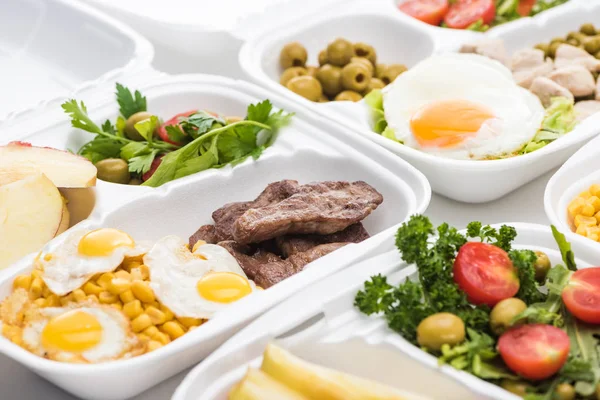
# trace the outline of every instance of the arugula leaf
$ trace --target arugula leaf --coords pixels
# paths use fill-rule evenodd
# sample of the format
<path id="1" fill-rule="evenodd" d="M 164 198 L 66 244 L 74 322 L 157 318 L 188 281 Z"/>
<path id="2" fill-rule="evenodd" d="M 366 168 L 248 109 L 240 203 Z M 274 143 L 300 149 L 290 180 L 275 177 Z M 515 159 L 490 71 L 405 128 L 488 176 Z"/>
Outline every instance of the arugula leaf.
<path id="1" fill-rule="evenodd" d="M 574 254 L 571 248 L 571 244 L 567 241 L 565 235 L 558 231 L 558 230 L 553 224 L 551 227 L 554 238 L 560 250 L 563 261 L 569 270 L 573 271 L 577 270 Z"/>
<path id="2" fill-rule="evenodd" d="M 539 13 L 562 4 L 566 3 L 568 0 L 537 0 L 529 16 L 533 16 Z"/>
<path id="3" fill-rule="evenodd" d="M 198 139 L 177 150 L 166 154 L 161 160 L 160 165 L 151 177 L 151 178 L 144 182 L 143 185 L 153 187 L 157 187 L 165 183 L 175 179 L 178 169 L 182 168 L 185 162 L 193 158 L 198 156 L 199 149 L 202 144 Z"/>
<path id="4" fill-rule="evenodd" d="M 129 159 L 128 164 L 130 172 L 142 175 L 150 170 L 153 161 L 158 153 L 158 150 L 154 149 L 146 154 L 141 154 Z"/>
<path id="5" fill-rule="evenodd" d="M 575 386 L 576 392 L 583 396 L 589 396 L 595 393 L 597 385 L 600 379 L 600 361 L 599 348 L 600 327 L 583 323 L 568 314 L 566 317 L 566 329 L 571 341 L 571 355 L 576 359 L 581 360 L 577 363 L 578 368 L 571 372 L 571 378 L 576 381 Z"/>
<path id="6" fill-rule="evenodd" d="M 215 137 L 212 142 L 211 146 L 209 148 L 205 153 L 198 157 L 192 158 L 183 163 L 183 165 L 176 171 L 175 178 L 176 179 L 186 176 L 209 169 L 216 165 L 219 161 L 219 155 L 218 151 L 217 142 L 220 141 L 221 137 Z"/>
<path id="7" fill-rule="evenodd" d="M 136 90 L 134 96 L 129 89 L 117 82 L 116 87 L 116 95 L 117 101 L 120 107 L 120 112 L 122 116 L 126 119 L 132 115 L 138 112 L 147 111 L 147 105 L 146 98 L 142 96 L 140 92 Z"/>
<path id="8" fill-rule="evenodd" d="M 537 260 L 536 254 L 530 250 L 513 250 L 509 252 L 509 256 L 513 264 L 518 272 L 520 285 L 519 290 L 515 297 L 516 297 L 522 300 L 527 304 L 543 302 L 546 300 L 546 295 L 539 290 L 539 287 L 535 279 L 535 271 L 534 266 Z"/>
<path id="9" fill-rule="evenodd" d="M 145 120 L 140 121 L 135 124 L 134 127 L 143 138 L 150 144 L 152 143 L 155 130 L 159 124 L 159 118 L 153 115 L 149 118 Z"/>
<path id="10" fill-rule="evenodd" d="M 490 26 L 484 23 L 482 19 L 481 19 L 477 21 L 468 26 L 466 29 L 467 30 L 478 32 L 486 32 L 490 27 Z"/>

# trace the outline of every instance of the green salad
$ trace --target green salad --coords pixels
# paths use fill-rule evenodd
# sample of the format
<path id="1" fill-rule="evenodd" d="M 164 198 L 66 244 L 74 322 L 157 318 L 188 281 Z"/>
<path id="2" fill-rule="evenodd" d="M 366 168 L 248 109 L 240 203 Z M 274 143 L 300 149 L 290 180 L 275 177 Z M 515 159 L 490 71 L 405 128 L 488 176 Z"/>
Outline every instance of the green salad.
<path id="1" fill-rule="evenodd" d="M 573 130 L 577 122 L 574 107 L 574 101 L 563 97 L 556 97 L 551 100 L 551 104 L 545 109 L 545 115 L 540 128 L 532 140 L 516 152 L 494 157 L 488 157 L 484 159 L 496 159 L 512 157 L 532 152 L 541 148 L 552 142 Z M 402 144 L 402 141 L 398 140 L 393 129 L 388 124 L 385 118 L 383 95 L 382 90 L 374 90 L 365 97 L 365 102 L 371 110 L 372 122 L 372 127 L 375 132 L 388 139 Z"/>
<path id="2" fill-rule="evenodd" d="M 251 157 L 257 159 L 276 139 L 278 130 L 289 122 L 293 114 L 273 110 L 273 106 L 269 100 L 249 105 L 245 117 L 220 115 L 211 111 L 195 109 L 178 114 L 166 121 L 147 110 L 147 99 L 138 91 L 133 92 L 117 82 L 116 97 L 120 114 L 114 122 L 109 120 L 100 125 L 93 122 L 89 117 L 84 103 L 70 100 L 61 105 L 63 109 L 70 117 L 72 126 L 96 135 L 93 139 L 81 147 L 77 153 L 87 158 L 97 166 L 99 179 L 114 183 L 143 185 L 157 187 L 176 179 L 209 169 L 238 164 Z"/>
<path id="3" fill-rule="evenodd" d="M 505 226 L 497 229 L 475 222 L 469 223 L 465 235 L 445 223 L 435 229 L 427 217 L 418 215 L 402 225 L 397 232 L 396 245 L 404 262 L 416 265 L 419 278 L 391 285 L 383 275 L 374 276 L 355 297 L 355 305 L 363 314 L 383 316 L 393 331 L 438 358 L 440 364 L 446 364 L 497 385 L 528 400 L 551 400 L 600 399 L 600 376 L 600 266 L 578 270 L 571 246 L 562 234 L 551 227 L 564 263 L 552 266 L 547 254 L 539 251 L 516 249 L 512 245 L 517 233 L 513 227 Z"/>

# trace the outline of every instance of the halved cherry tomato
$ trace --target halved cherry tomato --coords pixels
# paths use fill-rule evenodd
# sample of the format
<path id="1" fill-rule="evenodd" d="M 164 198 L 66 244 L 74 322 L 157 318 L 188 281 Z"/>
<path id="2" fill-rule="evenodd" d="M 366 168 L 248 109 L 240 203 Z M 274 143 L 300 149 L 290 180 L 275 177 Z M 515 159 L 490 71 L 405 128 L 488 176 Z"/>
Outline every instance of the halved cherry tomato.
<path id="1" fill-rule="evenodd" d="M 432 25 L 439 25 L 447 12 L 449 7 L 448 0 L 408 0 L 399 5 L 399 9 L 405 13 L 419 20 Z"/>
<path id="2" fill-rule="evenodd" d="M 449 28 L 460 29 L 464 29 L 480 20 L 482 20 L 484 24 L 489 24 L 495 19 L 496 12 L 494 0 L 459 0 L 450 7 L 449 10 L 445 16 L 444 21 Z"/>
<path id="3" fill-rule="evenodd" d="M 518 14 L 522 16 L 528 16 L 533 8 L 537 1 L 538 0 L 520 0 L 517 9 Z"/>
<path id="4" fill-rule="evenodd" d="M 470 302 L 477 305 L 486 304 L 492 307 L 501 300 L 512 297 L 518 292 L 520 285 L 517 272 L 507 253 L 500 248 L 490 244 L 475 242 L 468 242 L 461 247 L 454 262 L 453 270 L 454 280 L 467 295 Z"/>
<path id="5" fill-rule="evenodd" d="M 191 111 L 184 112 L 176 115 L 167 121 L 162 124 L 158 129 L 158 133 L 160 138 L 164 141 L 176 145 L 181 145 L 181 143 L 178 143 L 171 140 L 170 139 L 166 130 L 166 126 L 178 125 L 180 117 L 188 117 L 198 112 L 196 109 Z"/>
<path id="6" fill-rule="evenodd" d="M 142 175 L 142 181 L 144 182 L 150 179 L 155 172 L 157 170 L 161 163 L 162 159 L 162 155 L 155 158 L 152 163 L 149 171 L 148 171 Z"/>
<path id="7" fill-rule="evenodd" d="M 595 324 L 600 324 L 600 267 L 595 267 L 578 270 L 570 277 L 569 282 L 562 293 L 562 299 L 569 312 L 579 319 L 585 322 Z"/>
<path id="8" fill-rule="evenodd" d="M 498 350 L 506 365 L 514 372 L 527 379 L 534 380 L 542 380 L 550 377 L 560 370 L 568 358 L 570 347 L 570 339 L 564 331 L 554 326 L 541 324 L 530 324 L 516 327 L 506 332 L 498 339 Z"/>

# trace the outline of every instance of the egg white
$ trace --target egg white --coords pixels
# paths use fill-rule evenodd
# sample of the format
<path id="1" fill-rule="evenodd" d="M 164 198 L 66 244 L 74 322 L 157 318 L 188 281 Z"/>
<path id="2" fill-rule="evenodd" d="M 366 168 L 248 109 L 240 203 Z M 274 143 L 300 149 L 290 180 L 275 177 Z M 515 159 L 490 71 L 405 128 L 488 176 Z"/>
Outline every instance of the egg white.
<path id="1" fill-rule="evenodd" d="M 102 327 L 102 340 L 92 348 L 80 353 L 45 348 L 42 344 L 42 332 L 51 319 L 74 309 L 76 307 L 54 307 L 40 308 L 28 313 L 22 336 L 24 346 L 29 349 L 32 353 L 58 361 L 67 362 L 82 362 L 97 363 L 121 358 L 139 344 L 137 337 L 131 332 L 129 321 L 120 311 L 107 306 L 83 306 L 76 309 L 94 316 Z"/>
<path id="2" fill-rule="evenodd" d="M 139 256 L 147 252 L 149 246 L 144 243 L 136 243 L 136 247 L 118 247 L 109 256 L 96 256 L 92 257 L 79 254 L 78 247 L 81 238 L 91 231 L 82 229 L 60 236 L 59 240 L 50 242 L 42 251 L 36 262 L 42 270 L 42 279 L 53 293 L 60 296 L 65 295 L 80 287 L 96 274 L 113 271 L 122 263 L 126 256 L 131 257 Z M 50 257 L 46 261 L 46 255 Z"/>
<path id="3" fill-rule="evenodd" d="M 468 54 L 446 54 L 428 58 L 400 76 L 384 90 L 383 97 L 385 117 L 389 127 L 393 130 L 397 138 L 407 146 L 442 157 L 457 159 L 478 159 L 500 157 L 518 151 L 534 137 L 540 128 L 544 115 L 544 109 L 537 96 L 516 84 L 509 69 L 498 62 L 483 56 Z M 434 147 L 423 147 L 417 141 L 410 128 L 410 120 L 419 109 L 434 102 L 453 99 L 471 101 L 491 110 L 495 118 L 484 123 L 477 134 L 450 148 Z"/>
<path id="4" fill-rule="evenodd" d="M 197 291 L 197 282 L 210 272 L 232 272 L 247 279 L 246 275 L 233 256 L 221 246 L 210 244 L 199 246 L 194 253 L 190 252 L 183 240 L 176 236 L 168 236 L 159 240 L 144 257 L 144 263 L 150 269 L 150 286 L 158 300 L 172 311 L 176 316 L 206 319 L 212 318 L 214 314 L 228 306 L 227 304 L 210 301 L 202 297 Z M 253 292 L 257 289 L 253 281 L 249 281 Z M 198 258 L 198 254 L 207 259 Z"/>

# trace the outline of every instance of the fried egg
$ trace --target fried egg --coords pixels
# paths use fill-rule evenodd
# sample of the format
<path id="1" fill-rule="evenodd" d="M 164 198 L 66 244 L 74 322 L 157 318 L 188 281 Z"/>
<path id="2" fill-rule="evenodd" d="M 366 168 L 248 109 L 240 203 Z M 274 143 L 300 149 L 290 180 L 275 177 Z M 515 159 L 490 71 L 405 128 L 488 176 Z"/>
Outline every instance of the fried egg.
<path id="1" fill-rule="evenodd" d="M 176 316 L 206 319 L 212 318 L 215 313 L 256 290 L 255 283 L 249 280 L 236 260 L 227 250 L 220 246 L 211 244 L 205 244 L 194 247 L 194 252 L 190 251 L 183 240 L 176 236 L 168 236 L 156 242 L 153 247 L 144 257 L 144 264 L 148 266 L 150 273 L 150 285 L 159 301 L 171 310 Z"/>
<path id="2" fill-rule="evenodd" d="M 63 237 L 62 241 L 53 241 L 44 248 L 36 261 L 36 267 L 42 270 L 42 278 L 50 290 L 55 294 L 60 296 L 65 295 L 81 286 L 96 274 L 113 271 L 121 264 L 126 257 L 133 257 L 140 256 L 146 252 L 148 248 L 146 244 L 138 244 L 126 233 L 116 229 L 105 228 L 94 230 L 79 230 Z"/>
<path id="3" fill-rule="evenodd" d="M 132 331 L 128 320 L 122 312 L 111 307 L 92 303 L 87 304 L 74 304 L 70 307 L 51 307 L 43 308 L 33 307 L 26 312 L 22 334 L 22 344 L 26 349 L 39 356 L 62 362 L 96 363 L 125 358 L 140 354 L 146 345 L 142 344 Z"/>
<path id="4" fill-rule="evenodd" d="M 512 155 L 532 140 L 540 128 L 544 115 L 544 109 L 538 97 L 516 84 L 509 69 L 498 62 L 483 56 L 468 54 L 447 54 L 428 58 L 400 76 L 384 90 L 383 97 L 385 117 L 389 127 L 394 131 L 396 138 L 407 146 L 443 157 L 457 159 L 478 159 L 495 158 Z"/>

